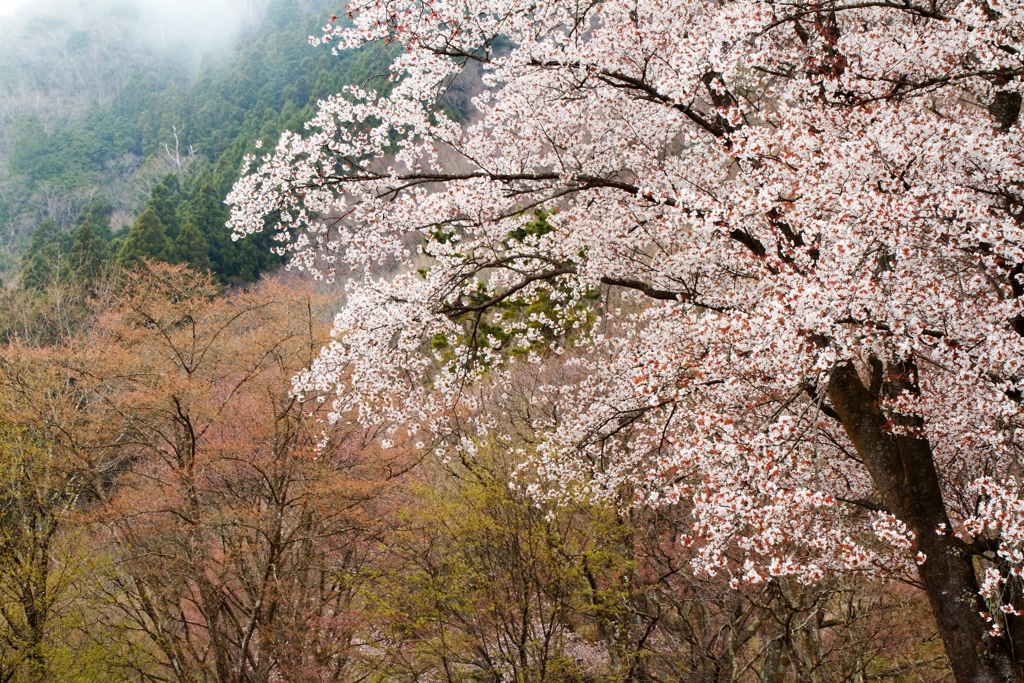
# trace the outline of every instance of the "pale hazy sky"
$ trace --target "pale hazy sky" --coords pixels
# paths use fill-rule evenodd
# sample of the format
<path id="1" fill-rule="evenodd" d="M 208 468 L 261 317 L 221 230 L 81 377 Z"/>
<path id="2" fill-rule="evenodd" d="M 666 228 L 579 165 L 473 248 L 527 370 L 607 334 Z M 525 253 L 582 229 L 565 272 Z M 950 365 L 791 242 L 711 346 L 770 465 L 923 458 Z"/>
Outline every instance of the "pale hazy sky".
<path id="1" fill-rule="evenodd" d="M 19 6 L 28 4 L 29 0 L 0 0 L 0 16 L 11 13 Z"/>

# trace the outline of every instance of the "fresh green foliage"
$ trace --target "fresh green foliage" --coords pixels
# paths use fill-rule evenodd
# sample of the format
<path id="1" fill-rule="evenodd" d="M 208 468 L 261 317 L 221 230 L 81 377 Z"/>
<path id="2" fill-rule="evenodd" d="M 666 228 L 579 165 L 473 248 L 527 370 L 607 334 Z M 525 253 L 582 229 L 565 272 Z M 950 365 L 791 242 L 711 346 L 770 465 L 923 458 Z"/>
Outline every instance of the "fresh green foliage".
<path id="1" fill-rule="evenodd" d="M 464 345 L 474 349 L 497 348 L 503 354 L 517 356 L 543 352 L 557 343 L 563 344 L 572 340 L 579 331 L 588 327 L 595 317 L 594 306 L 601 297 L 596 289 L 589 291 L 583 298 L 570 306 L 562 303 L 573 299 L 565 295 L 565 288 L 555 279 L 534 290 L 524 291 L 494 304 L 487 313 L 477 312 L 463 314 L 460 319 L 465 332 L 454 341 L 441 334 L 434 335 L 430 340 L 431 349 L 440 352 L 446 360 L 450 360 L 451 346 Z M 538 207 L 531 213 L 525 214 L 523 222 L 508 234 L 503 247 L 507 250 L 535 244 L 537 240 L 555 230 L 547 218 L 554 212 Z M 493 294 L 481 280 L 476 291 L 463 298 L 462 305 L 473 307 L 490 300 Z M 444 244 L 457 241 L 457 234 L 438 227 L 428 234 L 428 240 Z M 425 277 L 430 269 L 420 269 L 420 274 Z"/>

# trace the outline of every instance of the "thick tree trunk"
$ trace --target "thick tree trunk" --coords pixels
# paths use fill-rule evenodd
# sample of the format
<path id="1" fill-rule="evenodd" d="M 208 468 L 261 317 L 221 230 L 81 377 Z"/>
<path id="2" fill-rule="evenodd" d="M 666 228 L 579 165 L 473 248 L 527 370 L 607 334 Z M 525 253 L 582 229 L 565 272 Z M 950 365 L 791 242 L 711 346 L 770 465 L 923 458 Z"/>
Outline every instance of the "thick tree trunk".
<path id="1" fill-rule="evenodd" d="M 1003 683 L 1017 680 L 1019 670 L 1008 654 L 1002 640 L 986 637 L 987 627 L 980 613 L 985 610 L 971 556 L 959 548 L 951 535 L 936 530 L 950 526 L 929 442 L 923 436 L 920 418 L 898 418 L 899 426 L 911 432 L 904 435 L 894 435 L 878 402 L 888 389 L 893 393 L 913 387 L 906 377 L 914 371 L 911 366 L 891 366 L 883 376 L 881 363 L 875 362 L 871 388 L 866 387 L 852 364 L 841 365 L 831 375 L 828 396 L 857 452 L 864 462 L 888 510 L 914 532 L 918 550 L 926 556 L 918 571 L 944 644 L 949 664 L 958 683 Z"/>

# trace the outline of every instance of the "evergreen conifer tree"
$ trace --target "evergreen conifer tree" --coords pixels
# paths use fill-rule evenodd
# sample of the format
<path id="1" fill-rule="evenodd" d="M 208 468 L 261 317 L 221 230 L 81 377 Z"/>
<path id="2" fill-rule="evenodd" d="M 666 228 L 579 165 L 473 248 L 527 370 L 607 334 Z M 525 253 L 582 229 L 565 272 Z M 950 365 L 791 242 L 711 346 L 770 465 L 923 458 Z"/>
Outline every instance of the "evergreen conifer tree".
<path id="1" fill-rule="evenodd" d="M 273 243 L 271 233 L 262 234 L 249 239 L 236 242 L 231 239 L 231 230 L 225 226 L 229 213 L 223 201 L 223 194 L 217 189 L 216 180 L 208 177 L 199 186 L 188 207 L 189 215 L 206 240 L 212 269 L 222 282 L 244 282 L 256 280 L 262 272 L 274 269 L 282 264 L 282 259 L 269 250 Z"/>
<path id="2" fill-rule="evenodd" d="M 203 235 L 209 247 L 209 252 L 213 267 L 219 273 L 225 273 L 233 269 L 230 266 L 232 244 L 229 231 L 224 224 L 227 219 L 227 213 L 220 196 L 208 178 L 199 188 L 188 207 L 189 218 Z"/>
<path id="3" fill-rule="evenodd" d="M 104 244 L 108 243 L 112 237 L 111 223 L 110 222 L 113 209 L 110 204 L 102 200 L 94 200 L 84 209 L 77 222 L 80 225 L 86 222 L 90 223 L 93 235 L 97 238 Z"/>
<path id="4" fill-rule="evenodd" d="M 66 265 L 65 261 L 69 249 L 67 232 L 62 234 L 55 220 L 47 218 L 41 221 L 34 233 L 28 249 L 22 258 L 21 286 L 27 289 L 41 289 L 51 282 L 63 276 Z"/>
<path id="5" fill-rule="evenodd" d="M 187 263 L 193 268 L 199 270 L 209 270 L 211 266 L 208 244 L 202 233 L 191 219 L 187 218 L 183 223 L 174 242 L 173 248 L 175 260 L 180 263 Z"/>
<path id="6" fill-rule="evenodd" d="M 149 206 L 139 217 L 130 229 L 118 255 L 118 260 L 121 265 L 129 267 L 137 263 L 143 258 L 164 261 L 169 260 L 171 248 L 171 244 L 167 236 L 165 227 L 153 207 Z"/>
<path id="7" fill-rule="evenodd" d="M 152 208 L 164 226 L 166 234 L 171 240 L 176 239 L 180 226 L 180 220 L 178 205 L 181 201 L 181 196 L 180 184 L 177 177 L 173 175 L 167 175 L 151 190 L 151 196 L 146 208 Z"/>
<path id="8" fill-rule="evenodd" d="M 93 281 L 101 274 L 104 264 L 106 253 L 106 246 L 89 220 L 85 220 L 77 229 L 75 233 L 75 238 L 70 251 L 70 266 L 73 271 L 73 276 L 88 284 Z"/>

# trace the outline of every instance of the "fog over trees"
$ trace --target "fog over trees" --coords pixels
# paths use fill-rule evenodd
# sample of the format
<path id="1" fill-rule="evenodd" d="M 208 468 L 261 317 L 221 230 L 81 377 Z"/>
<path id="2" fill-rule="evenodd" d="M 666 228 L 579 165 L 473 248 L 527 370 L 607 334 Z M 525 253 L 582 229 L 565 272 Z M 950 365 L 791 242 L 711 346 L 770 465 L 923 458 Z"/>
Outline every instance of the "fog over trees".
<path id="1" fill-rule="evenodd" d="M 251 280 L 277 260 L 264 247 L 233 246 L 223 226 L 227 214 L 220 202 L 236 177 L 242 156 L 261 137 L 271 138 L 308 116 L 318 98 L 325 97 L 353 78 L 360 80 L 386 67 L 370 53 L 340 60 L 309 50 L 305 38 L 321 24 L 329 2 L 172 2 L 36 2 L 4 17 L 2 27 L 9 37 L 0 46 L 0 276 L 15 280 L 19 255 L 46 220 L 57 223 L 57 235 L 67 241 L 89 206 L 105 214 L 103 237 L 113 253 L 143 210 L 157 185 L 169 187 L 169 197 L 155 200 L 184 220 L 189 216 L 206 241 L 215 270 L 226 280 Z M 171 241 L 177 237 L 178 218 L 161 215 Z"/>

